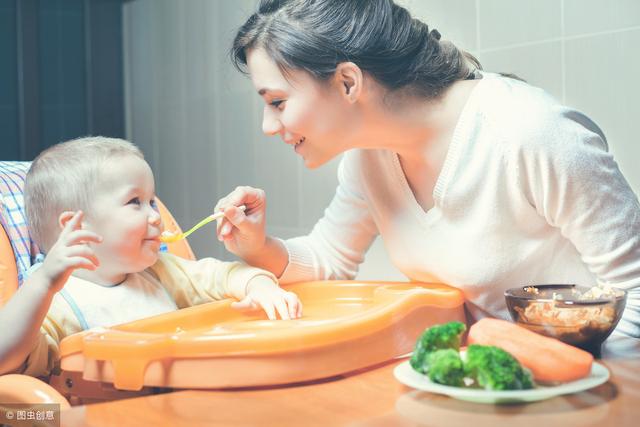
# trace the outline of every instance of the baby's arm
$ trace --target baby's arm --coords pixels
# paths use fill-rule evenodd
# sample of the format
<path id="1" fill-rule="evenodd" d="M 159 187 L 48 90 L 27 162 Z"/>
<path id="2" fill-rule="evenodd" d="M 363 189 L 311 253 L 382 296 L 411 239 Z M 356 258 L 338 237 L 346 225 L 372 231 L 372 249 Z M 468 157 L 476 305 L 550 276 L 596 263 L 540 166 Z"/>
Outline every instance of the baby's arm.
<path id="1" fill-rule="evenodd" d="M 84 243 L 92 242 L 99 243 L 103 238 L 92 232 L 81 229 L 82 212 L 78 211 L 66 223 L 58 239 L 45 258 L 44 264 L 27 279 L 12 298 L 0 310 L 0 325 L 3 325 L 3 332 L 0 336 L 0 374 L 16 370 L 26 359 L 36 343 L 41 325 L 48 311 L 55 293 L 62 289 L 69 277 L 75 269 L 80 268 L 95 270 L 99 264 L 93 250 Z"/>
<path id="2" fill-rule="evenodd" d="M 239 262 L 226 262 L 211 258 L 205 258 L 195 261 L 185 259 L 169 254 L 160 254 L 158 262 L 150 268 L 150 272 L 162 283 L 166 285 L 178 307 L 182 308 L 231 297 L 239 301 L 234 303 L 234 308 L 243 309 L 264 309 L 271 320 L 279 317 L 284 319 L 297 318 L 302 315 L 302 308 L 297 296 L 280 288 L 274 275 L 267 271 L 255 268 Z"/>
<path id="3" fill-rule="evenodd" d="M 294 319 L 302 316 L 302 305 L 299 299 L 295 293 L 287 291 L 279 287 L 277 283 L 269 276 L 265 275 L 255 275 L 248 283 L 246 287 L 246 296 L 241 301 L 232 303 L 232 307 L 239 309 L 255 309 L 262 308 L 266 313 L 269 319 L 274 320 L 279 316 L 282 320 Z"/>

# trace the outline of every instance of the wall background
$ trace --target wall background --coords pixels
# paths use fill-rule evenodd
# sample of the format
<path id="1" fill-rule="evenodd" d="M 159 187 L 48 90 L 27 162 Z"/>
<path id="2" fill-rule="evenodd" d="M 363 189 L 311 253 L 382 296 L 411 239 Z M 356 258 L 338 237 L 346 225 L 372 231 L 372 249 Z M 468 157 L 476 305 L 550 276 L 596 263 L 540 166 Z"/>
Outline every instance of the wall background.
<path id="1" fill-rule="evenodd" d="M 268 197 L 268 232 L 285 238 L 308 233 L 334 195 L 338 159 L 320 169 L 309 172 L 291 149 L 276 138 L 267 138 L 261 134 L 262 101 L 254 92 L 249 80 L 233 70 L 228 57 L 228 50 L 236 30 L 255 9 L 256 0 L 213 1 L 209 0 L 136 0 L 123 5 L 124 70 L 127 136 L 142 147 L 156 174 L 158 193 L 182 225 L 189 226 L 209 212 L 218 200 L 238 185 L 258 186 L 266 190 Z M 640 170 L 635 163 L 640 156 L 640 145 L 635 127 L 640 117 L 640 86 L 637 79 L 640 74 L 640 2 L 629 0 L 602 1 L 589 0 L 401 0 L 401 4 L 448 39 L 477 56 L 487 71 L 514 72 L 532 84 L 543 88 L 562 101 L 585 112 L 602 127 L 621 168 L 637 194 L 640 189 Z M 358 278 L 386 280 L 405 278 L 389 263 L 380 241 L 375 241 Z M 231 259 L 210 228 L 191 236 L 190 242 L 198 255 Z"/>
<path id="2" fill-rule="evenodd" d="M 59 142 L 91 134 L 118 137 L 125 136 L 122 18 L 124 0 L 0 0 L 0 160 L 31 160 L 42 150 Z"/>

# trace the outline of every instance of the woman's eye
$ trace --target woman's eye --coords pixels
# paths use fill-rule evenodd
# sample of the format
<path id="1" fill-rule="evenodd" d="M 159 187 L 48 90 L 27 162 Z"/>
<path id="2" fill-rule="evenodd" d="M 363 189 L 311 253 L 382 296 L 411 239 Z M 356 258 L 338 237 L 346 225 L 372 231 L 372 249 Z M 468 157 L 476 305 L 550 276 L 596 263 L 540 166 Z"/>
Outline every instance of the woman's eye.
<path id="1" fill-rule="evenodd" d="M 141 202 L 140 201 L 139 197 L 135 197 L 133 198 L 126 203 L 129 204 L 133 204 L 140 205 Z"/>
<path id="2" fill-rule="evenodd" d="M 270 105 L 276 108 L 278 108 L 282 105 L 284 101 L 282 100 L 275 100 L 270 102 Z"/>

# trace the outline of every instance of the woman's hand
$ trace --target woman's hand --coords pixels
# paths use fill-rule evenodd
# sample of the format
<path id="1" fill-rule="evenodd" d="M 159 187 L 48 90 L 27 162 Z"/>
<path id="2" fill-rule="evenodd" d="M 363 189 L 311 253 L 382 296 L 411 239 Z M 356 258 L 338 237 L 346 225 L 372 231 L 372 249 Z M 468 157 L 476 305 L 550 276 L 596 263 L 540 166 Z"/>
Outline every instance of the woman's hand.
<path id="1" fill-rule="evenodd" d="M 48 286 L 52 291 L 57 292 L 63 288 L 69 277 L 76 269 L 81 268 L 89 270 L 95 270 L 99 265 L 99 261 L 93 250 L 87 243 L 91 242 L 98 243 L 102 242 L 102 237 L 91 231 L 83 230 L 81 224 L 83 215 L 82 211 L 78 211 L 73 214 L 72 218 L 68 220 L 61 232 L 56 242 L 48 252 L 46 256 L 43 264 L 38 270 L 44 277 Z"/>
<path id="2" fill-rule="evenodd" d="M 251 258 L 253 254 L 260 252 L 265 245 L 266 237 L 265 231 L 266 209 L 266 196 L 263 190 L 246 186 L 237 188 L 225 197 L 219 200 L 214 210 L 215 212 L 223 211 L 226 216 L 217 222 L 217 234 L 218 240 L 222 241 L 228 251 L 244 259 Z M 236 207 L 242 205 L 246 207 L 244 212 Z"/>
<path id="3" fill-rule="evenodd" d="M 302 315 L 302 305 L 299 299 L 295 293 L 287 291 L 281 288 L 271 279 L 267 276 L 259 275 L 250 280 L 247 286 L 247 295 L 241 301 L 232 303 L 233 308 L 241 310 L 252 310 L 263 309 L 270 320 L 275 320 L 279 317 L 284 320 L 300 318 Z"/>

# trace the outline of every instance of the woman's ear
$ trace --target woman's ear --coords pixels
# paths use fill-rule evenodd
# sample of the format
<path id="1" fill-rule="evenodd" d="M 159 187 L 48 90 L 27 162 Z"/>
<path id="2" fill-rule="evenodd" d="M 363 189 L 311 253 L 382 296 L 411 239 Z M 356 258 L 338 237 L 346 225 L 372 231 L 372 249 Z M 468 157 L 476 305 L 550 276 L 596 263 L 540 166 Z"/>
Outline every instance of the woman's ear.
<path id="1" fill-rule="evenodd" d="M 75 214 L 75 212 L 71 211 L 65 211 L 60 214 L 60 215 L 58 219 L 58 222 L 60 229 L 63 229 L 66 225 L 69 220 L 71 220 Z"/>
<path id="2" fill-rule="evenodd" d="M 335 77 L 336 83 L 339 87 L 342 95 L 348 102 L 353 103 L 358 100 L 363 90 L 364 78 L 362 71 L 355 63 L 349 62 L 342 62 L 336 67 Z"/>

